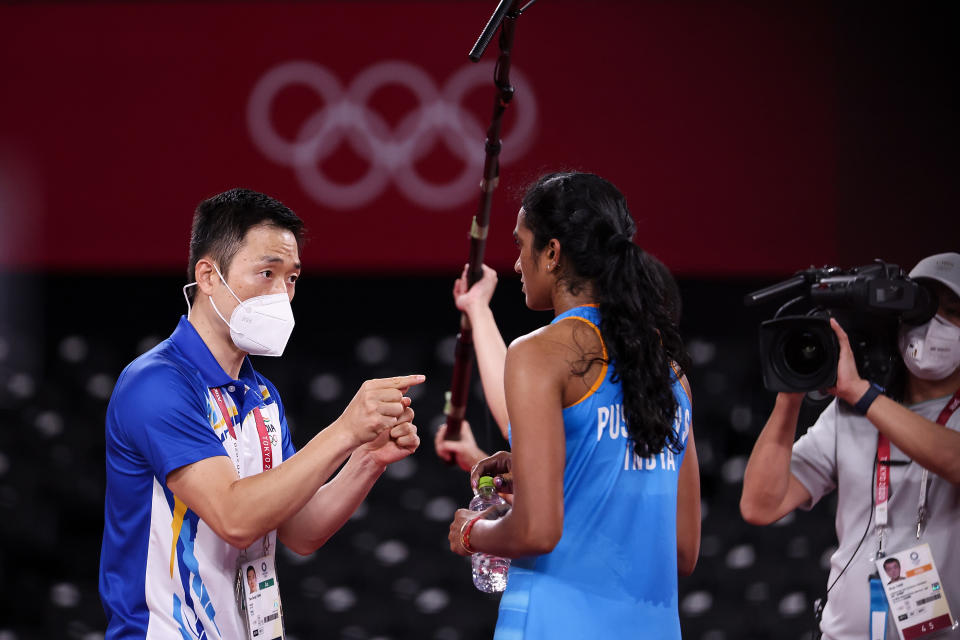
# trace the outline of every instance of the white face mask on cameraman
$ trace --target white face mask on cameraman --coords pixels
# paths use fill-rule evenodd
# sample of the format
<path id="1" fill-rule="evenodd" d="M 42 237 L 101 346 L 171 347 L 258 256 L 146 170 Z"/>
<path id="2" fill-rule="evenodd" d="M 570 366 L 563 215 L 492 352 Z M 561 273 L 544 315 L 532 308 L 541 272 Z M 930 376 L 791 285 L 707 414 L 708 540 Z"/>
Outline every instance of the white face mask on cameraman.
<path id="1" fill-rule="evenodd" d="M 291 305 L 286 293 L 270 294 L 252 297 L 242 301 L 228 285 L 216 265 L 213 265 L 221 280 L 239 304 L 235 307 L 228 322 L 222 315 L 211 297 L 209 299 L 216 313 L 230 329 L 231 339 L 238 348 L 252 355 L 281 356 L 295 324 Z M 197 284 L 191 283 L 184 287 L 185 298 L 187 288 Z M 188 300 L 188 314 L 190 305 Z"/>
<path id="2" fill-rule="evenodd" d="M 899 333 L 899 347 L 905 364 L 909 371 L 918 378 L 932 381 L 944 379 L 960 367 L 960 328 L 936 314 L 930 321 L 922 325 L 911 327 L 907 325 L 902 326 Z"/>

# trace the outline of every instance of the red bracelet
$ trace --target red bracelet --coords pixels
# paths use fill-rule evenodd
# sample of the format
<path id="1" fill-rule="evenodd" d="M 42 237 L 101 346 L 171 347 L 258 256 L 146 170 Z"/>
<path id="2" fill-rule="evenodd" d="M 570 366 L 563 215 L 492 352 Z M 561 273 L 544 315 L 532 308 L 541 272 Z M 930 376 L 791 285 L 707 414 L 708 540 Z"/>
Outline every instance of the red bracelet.
<path id="1" fill-rule="evenodd" d="M 472 529 L 476 522 L 483 517 L 479 515 L 464 524 L 461 529 L 461 544 L 466 551 L 471 554 L 477 553 L 476 551 L 470 544 L 470 536 Z"/>

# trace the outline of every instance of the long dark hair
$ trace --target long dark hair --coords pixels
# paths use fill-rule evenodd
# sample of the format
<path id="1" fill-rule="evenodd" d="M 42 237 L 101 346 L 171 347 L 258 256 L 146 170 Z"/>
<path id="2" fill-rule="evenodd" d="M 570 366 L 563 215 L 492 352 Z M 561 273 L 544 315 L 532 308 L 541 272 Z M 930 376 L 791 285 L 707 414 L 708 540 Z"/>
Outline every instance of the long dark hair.
<path id="1" fill-rule="evenodd" d="M 615 381 L 622 381 L 624 413 L 637 455 L 645 457 L 661 452 L 665 447 L 677 453 L 684 448 L 673 425 L 678 404 L 672 390 L 671 365 L 675 362 L 680 376 L 689 364 L 674 318 L 677 301 L 671 300 L 661 271 L 653 262 L 653 258 L 633 242 L 636 226 L 623 196 L 615 186 L 596 175 L 584 173 L 551 173 L 540 178 L 527 191 L 522 201 L 526 224 L 533 233 L 533 249 L 539 254 L 553 238 L 560 243 L 559 278 L 573 294 L 590 286 L 602 319 L 600 327 L 608 358 L 592 358 L 578 374 L 585 374 L 591 362 L 599 360 L 613 365 Z"/>

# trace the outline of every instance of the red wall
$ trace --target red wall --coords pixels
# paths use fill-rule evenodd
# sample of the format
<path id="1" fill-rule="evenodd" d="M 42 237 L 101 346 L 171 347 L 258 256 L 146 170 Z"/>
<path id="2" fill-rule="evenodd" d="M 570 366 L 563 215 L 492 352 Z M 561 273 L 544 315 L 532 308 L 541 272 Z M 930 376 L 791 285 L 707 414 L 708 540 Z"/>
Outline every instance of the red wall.
<path id="1" fill-rule="evenodd" d="M 372 272 L 456 271 L 466 258 L 468 225 L 477 201 L 480 169 L 463 162 L 462 153 L 482 159 L 482 131 L 487 125 L 493 92 L 491 69 L 472 71 L 466 55 L 496 2 L 360 2 L 11 5 L 1 7 L 0 142 L 0 268 L 182 270 L 186 262 L 190 216 L 198 200 L 233 186 L 249 186 L 279 198 L 304 217 L 313 237 L 303 256 L 307 269 Z M 496 194 L 487 261 L 508 270 L 515 256 L 511 237 L 521 186 L 548 169 L 577 168 L 605 175 L 623 190 L 640 225 L 638 241 L 682 275 L 773 274 L 836 261 L 834 78 L 829 21 L 822 5 L 765 8 L 721 3 L 570 2 L 543 0 L 519 20 L 514 53 L 518 92 L 508 117 L 502 183 Z M 264 117 L 251 113 L 251 96 L 264 75 L 294 60 L 303 63 L 294 73 L 327 74 L 348 94 L 370 70 L 391 60 L 404 65 L 383 72 L 396 82 L 377 85 L 349 111 L 339 99 L 325 100 L 304 85 L 281 85 Z M 321 138 L 323 161 L 308 144 L 299 157 L 268 155 L 251 135 L 251 118 L 290 142 L 311 118 L 317 127 L 340 121 Z M 459 102 L 463 133 L 435 127 L 458 107 L 441 99 L 458 73 L 480 73 Z M 404 78 L 414 72 L 436 89 L 423 131 L 402 144 L 421 105 Z M 334 185 L 381 175 L 353 201 L 297 176 L 297 161 L 305 174 L 317 169 Z M 444 201 L 402 191 L 420 179 L 441 187 L 462 176 L 468 187 Z M 497 52 L 493 43 L 483 61 L 490 66 Z M 517 138 L 518 127 L 529 136 L 524 145 Z M 370 155 L 380 158 L 370 177 Z"/>

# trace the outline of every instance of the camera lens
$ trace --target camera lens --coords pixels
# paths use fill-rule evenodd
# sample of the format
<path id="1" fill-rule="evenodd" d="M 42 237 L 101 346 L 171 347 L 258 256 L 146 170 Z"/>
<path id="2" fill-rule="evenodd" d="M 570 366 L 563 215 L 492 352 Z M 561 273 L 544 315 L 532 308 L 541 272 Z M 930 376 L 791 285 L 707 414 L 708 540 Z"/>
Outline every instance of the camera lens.
<path id="1" fill-rule="evenodd" d="M 820 336 L 808 330 L 794 330 L 785 335 L 782 344 L 784 362 L 790 370 L 801 376 L 808 376 L 816 374 L 826 363 L 826 349 Z"/>
<path id="2" fill-rule="evenodd" d="M 765 386 L 770 390 L 794 392 L 828 388 L 835 384 L 839 347 L 835 336 L 826 317 L 808 315 L 780 317 L 763 322 L 760 329 L 761 363 Z"/>

